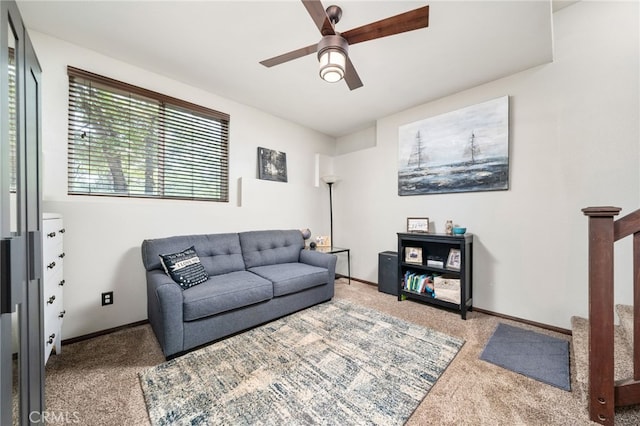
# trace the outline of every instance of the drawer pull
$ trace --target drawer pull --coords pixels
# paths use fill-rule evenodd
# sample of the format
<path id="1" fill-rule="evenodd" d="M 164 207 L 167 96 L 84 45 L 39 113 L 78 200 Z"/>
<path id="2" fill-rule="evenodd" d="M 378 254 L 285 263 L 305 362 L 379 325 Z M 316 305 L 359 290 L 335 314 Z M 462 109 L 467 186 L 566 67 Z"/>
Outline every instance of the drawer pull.
<path id="1" fill-rule="evenodd" d="M 64 279 L 60 281 L 59 286 L 64 286 L 64 285 L 66 281 Z"/>
<path id="2" fill-rule="evenodd" d="M 54 333 L 50 335 L 47 341 L 47 344 L 52 344 L 55 338 L 55 333 Z"/>
<path id="3" fill-rule="evenodd" d="M 48 299 L 47 304 L 53 304 L 53 302 L 54 302 L 56 298 L 55 295 L 53 295 Z"/>
<path id="4" fill-rule="evenodd" d="M 66 232 L 65 228 L 63 228 L 59 230 L 60 234 L 61 232 L 62 234 Z"/>
<path id="5" fill-rule="evenodd" d="M 58 316 L 58 318 L 63 318 L 65 316 L 66 312 L 66 310 L 63 310 L 63 312 L 62 310 Z"/>
<path id="6" fill-rule="evenodd" d="M 65 253 L 63 253 L 65 252 L 61 253 L 58 257 L 62 259 L 63 258 L 65 257 Z"/>
<path id="7" fill-rule="evenodd" d="M 55 262 L 52 262 L 48 265 L 47 266 L 48 269 L 53 269 L 56 265 L 56 263 Z"/>
<path id="8" fill-rule="evenodd" d="M 47 234 L 47 237 L 52 238 L 54 238 L 56 236 L 56 232 L 51 232 Z"/>

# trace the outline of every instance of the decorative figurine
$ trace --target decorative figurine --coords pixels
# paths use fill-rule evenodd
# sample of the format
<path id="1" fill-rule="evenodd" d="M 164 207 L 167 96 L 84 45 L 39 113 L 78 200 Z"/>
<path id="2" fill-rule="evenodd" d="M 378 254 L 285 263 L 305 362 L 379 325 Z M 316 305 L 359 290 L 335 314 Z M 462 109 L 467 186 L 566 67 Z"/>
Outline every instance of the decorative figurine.
<path id="1" fill-rule="evenodd" d="M 310 238 L 311 236 L 311 231 L 307 228 L 300 230 L 302 234 L 304 240 L 306 240 Z"/>
<path id="2" fill-rule="evenodd" d="M 445 227 L 445 231 L 447 235 L 452 235 L 453 231 L 453 224 L 452 220 L 447 220 L 446 223 Z"/>

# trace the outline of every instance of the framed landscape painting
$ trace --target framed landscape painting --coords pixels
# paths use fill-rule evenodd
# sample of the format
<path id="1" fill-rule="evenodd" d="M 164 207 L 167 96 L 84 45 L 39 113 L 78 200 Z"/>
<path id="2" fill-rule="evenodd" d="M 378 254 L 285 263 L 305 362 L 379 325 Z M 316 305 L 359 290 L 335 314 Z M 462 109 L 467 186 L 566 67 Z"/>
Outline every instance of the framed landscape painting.
<path id="1" fill-rule="evenodd" d="M 425 194 L 482 191 L 507 190 L 509 186 L 509 96 L 499 98 L 405 125 L 399 128 L 398 181 L 398 192 L 400 196 Z"/>
<path id="2" fill-rule="evenodd" d="M 261 147 L 258 147 L 258 177 L 259 179 L 283 182 L 287 182 L 287 174 L 286 153 Z"/>

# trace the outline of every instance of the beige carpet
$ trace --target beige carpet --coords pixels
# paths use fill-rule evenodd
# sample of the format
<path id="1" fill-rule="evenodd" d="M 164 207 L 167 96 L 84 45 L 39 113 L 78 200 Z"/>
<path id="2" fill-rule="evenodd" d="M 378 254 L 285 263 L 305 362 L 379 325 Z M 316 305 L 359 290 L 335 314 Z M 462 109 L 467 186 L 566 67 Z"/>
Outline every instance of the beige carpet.
<path id="1" fill-rule="evenodd" d="M 395 297 L 377 291 L 377 287 L 353 281 L 350 287 L 343 278 L 336 283 L 336 299 L 347 299 L 392 315 L 462 338 L 466 341 L 459 353 L 409 420 L 408 425 L 581 425 L 596 424 L 589 421 L 586 407 L 577 395 L 533 380 L 481 360 L 479 356 L 498 323 L 517 324 L 510 321 L 474 312 L 469 313 L 466 321 L 461 320 L 459 315 L 411 301 L 397 302 Z M 46 367 L 46 397 L 47 409 L 55 412 L 75 413 L 82 425 L 145 425 L 149 423 L 137 373 L 165 361 L 149 325 L 145 325 L 65 346 L 61 355 L 52 355 Z M 518 326 L 569 340 L 568 336 L 519 324 Z"/>

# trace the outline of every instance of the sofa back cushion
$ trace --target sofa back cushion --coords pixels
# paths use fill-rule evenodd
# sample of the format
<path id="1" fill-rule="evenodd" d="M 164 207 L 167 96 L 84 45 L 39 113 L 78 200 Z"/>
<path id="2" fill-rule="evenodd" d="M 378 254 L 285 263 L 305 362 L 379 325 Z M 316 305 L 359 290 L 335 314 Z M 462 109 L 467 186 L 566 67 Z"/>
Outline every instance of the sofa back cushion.
<path id="1" fill-rule="evenodd" d="M 159 255 L 178 252 L 193 246 L 201 262 L 209 276 L 224 274 L 229 272 L 245 270 L 238 234 L 234 233 L 226 233 L 224 234 L 214 234 L 179 236 L 144 240 L 142 244 L 142 259 L 146 270 L 162 269 Z"/>
<path id="2" fill-rule="evenodd" d="M 240 242 L 245 265 L 247 269 L 255 267 L 283 263 L 299 262 L 300 251 L 304 248 L 304 241 L 300 230 L 267 230 L 265 231 L 254 231 L 244 232 L 239 234 Z"/>

